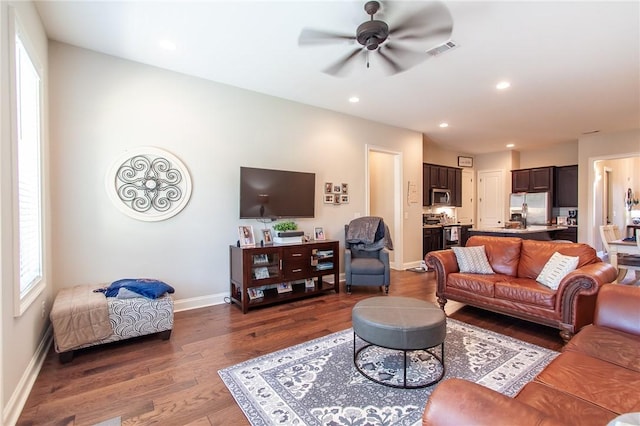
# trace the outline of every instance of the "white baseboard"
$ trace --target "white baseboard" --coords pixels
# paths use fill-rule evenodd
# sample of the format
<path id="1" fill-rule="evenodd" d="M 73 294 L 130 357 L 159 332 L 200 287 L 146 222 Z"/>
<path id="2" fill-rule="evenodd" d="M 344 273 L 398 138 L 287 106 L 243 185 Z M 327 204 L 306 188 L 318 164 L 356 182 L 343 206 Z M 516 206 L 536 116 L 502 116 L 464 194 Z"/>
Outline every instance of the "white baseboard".
<path id="1" fill-rule="evenodd" d="M 4 408 L 2 415 L 2 424 L 8 425 L 12 425 L 16 424 L 33 386 L 41 369 L 45 359 L 53 340 L 52 326 L 50 324 L 46 331 L 31 360 L 28 365 L 11 397 Z"/>
<path id="2" fill-rule="evenodd" d="M 217 305 L 229 302 L 229 293 L 219 293 L 215 294 L 192 298 L 177 300 L 174 301 L 174 312 L 177 312 L 201 308 L 209 306 Z"/>

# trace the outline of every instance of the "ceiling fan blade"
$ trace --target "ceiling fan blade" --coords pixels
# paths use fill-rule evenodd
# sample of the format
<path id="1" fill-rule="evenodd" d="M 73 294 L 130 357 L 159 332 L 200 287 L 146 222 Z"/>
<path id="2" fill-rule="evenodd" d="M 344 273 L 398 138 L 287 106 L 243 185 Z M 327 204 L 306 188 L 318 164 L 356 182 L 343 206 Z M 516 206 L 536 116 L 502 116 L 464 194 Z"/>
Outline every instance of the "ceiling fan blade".
<path id="1" fill-rule="evenodd" d="M 341 77 L 345 75 L 346 71 L 346 66 L 359 54 L 364 51 L 362 48 L 357 48 L 327 68 L 322 71 L 333 76 Z"/>
<path id="2" fill-rule="evenodd" d="M 392 58 L 388 55 L 387 54 L 384 49 L 380 48 L 379 47 L 378 52 L 379 56 L 383 59 L 383 63 L 384 63 L 392 70 L 391 74 L 396 74 L 401 72 L 405 70 L 405 68 L 400 65 L 396 60 Z"/>
<path id="3" fill-rule="evenodd" d="M 439 2 L 434 2 L 429 6 L 424 8 L 417 12 L 410 15 L 398 23 L 390 24 L 390 33 L 397 37 L 412 36 L 416 38 L 423 36 L 428 36 L 433 31 L 445 31 L 448 27 L 449 35 L 453 27 L 453 20 L 448 8 Z"/>
<path id="4" fill-rule="evenodd" d="M 396 72 L 400 72 L 408 69 L 427 59 L 426 53 L 412 50 L 400 46 L 396 43 L 388 42 L 378 49 L 381 56 L 387 61 L 390 66 L 393 62 L 398 65 L 393 67 Z"/>
<path id="5" fill-rule="evenodd" d="M 335 33 L 319 30 L 306 28 L 301 31 L 298 40 L 299 46 L 304 46 L 326 44 L 346 42 L 354 42 L 356 38 L 353 34 L 351 35 Z"/>
<path id="6" fill-rule="evenodd" d="M 417 33 L 405 33 L 405 35 L 396 36 L 395 32 L 390 32 L 390 36 L 394 38 L 394 40 L 416 40 L 423 39 L 435 36 L 446 40 L 450 38 L 452 32 L 453 26 L 445 24 L 439 27 L 434 27 L 424 31 Z"/>

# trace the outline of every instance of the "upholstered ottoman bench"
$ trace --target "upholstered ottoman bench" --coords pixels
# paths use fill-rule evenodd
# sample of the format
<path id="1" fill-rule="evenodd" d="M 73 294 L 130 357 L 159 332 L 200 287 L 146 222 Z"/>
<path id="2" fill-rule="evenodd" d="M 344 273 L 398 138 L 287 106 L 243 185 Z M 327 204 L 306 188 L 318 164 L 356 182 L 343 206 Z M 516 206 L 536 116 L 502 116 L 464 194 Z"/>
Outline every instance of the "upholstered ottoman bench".
<path id="1" fill-rule="evenodd" d="M 441 380 L 445 373 L 444 358 L 444 342 L 446 335 L 446 318 L 443 311 L 434 304 L 414 298 L 383 296 L 370 298 L 357 302 L 352 311 L 352 323 L 354 334 L 354 365 L 359 372 L 372 381 L 388 386 L 400 388 L 421 388 L 429 386 Z M 362 355 L 373 347 L 379 347 L 401 351 L 403 355 L 403 379 L 402 384 L 377 379 L 363 369 L 362 364 L 367 364 L 371 370 L 376 362 L 361 362 Z M 435 367 L 427 368 L 431 373 L 424 378 L 413 377 L 410 384 L 407 380 L 407 352 L 418 354 L 410 361 L 414 363 L 435 362 Z M 356 350 L 357 336 L 368 344 Z M 440 345 L 440 356 L 433 349 Z M 394 375 L 387 371 L 386 376 Z"/>
<path id="2" fill-rule="evenodd" d="M 55 350 L 59 355 L 60 361 L 64 363 L 72 361 L 75 350 L 145 335 L 157 333 L 164 340 L 169 339 L 172 331 L 174 313 L 172 296 L 167 292 L 155 298 L 131 295 L 127 298 L 107 297 L 102 292 L 96 292 L 97 285 L 80 285 L 60 290 L 55 298 L 50 317 L 53 326 Z"/>

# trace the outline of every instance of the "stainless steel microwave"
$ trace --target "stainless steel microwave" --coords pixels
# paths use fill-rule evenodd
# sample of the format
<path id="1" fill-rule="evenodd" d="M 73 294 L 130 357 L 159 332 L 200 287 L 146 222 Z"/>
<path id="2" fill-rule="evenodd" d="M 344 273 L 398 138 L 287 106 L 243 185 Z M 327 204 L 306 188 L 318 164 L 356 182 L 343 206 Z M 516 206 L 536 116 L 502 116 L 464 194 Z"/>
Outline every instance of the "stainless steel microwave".
<path id="1" fill-rule="evenodd" d="M 451 196 L 451 190 L 446 189 L 431 188 L 431 205 L 436 206 L 450 206 L 452 201 Z"/>

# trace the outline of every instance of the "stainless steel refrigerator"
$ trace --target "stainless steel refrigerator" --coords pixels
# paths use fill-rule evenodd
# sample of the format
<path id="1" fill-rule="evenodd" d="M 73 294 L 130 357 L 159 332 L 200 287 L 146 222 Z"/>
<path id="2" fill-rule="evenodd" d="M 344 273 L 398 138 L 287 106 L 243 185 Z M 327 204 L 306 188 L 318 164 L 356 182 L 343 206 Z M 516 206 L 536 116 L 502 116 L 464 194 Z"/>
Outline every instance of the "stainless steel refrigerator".
<path id="1" fill-rule="evenodd" d="M 524 226 L 537 225 L 550 225 L 550 219 L 551 210 L 550 199 L 550 194 L 547 192 L 541 192 L 537 193 L 512 193 L 510 196 L 510 212 L 511 220 L 521 220 Z"/>

